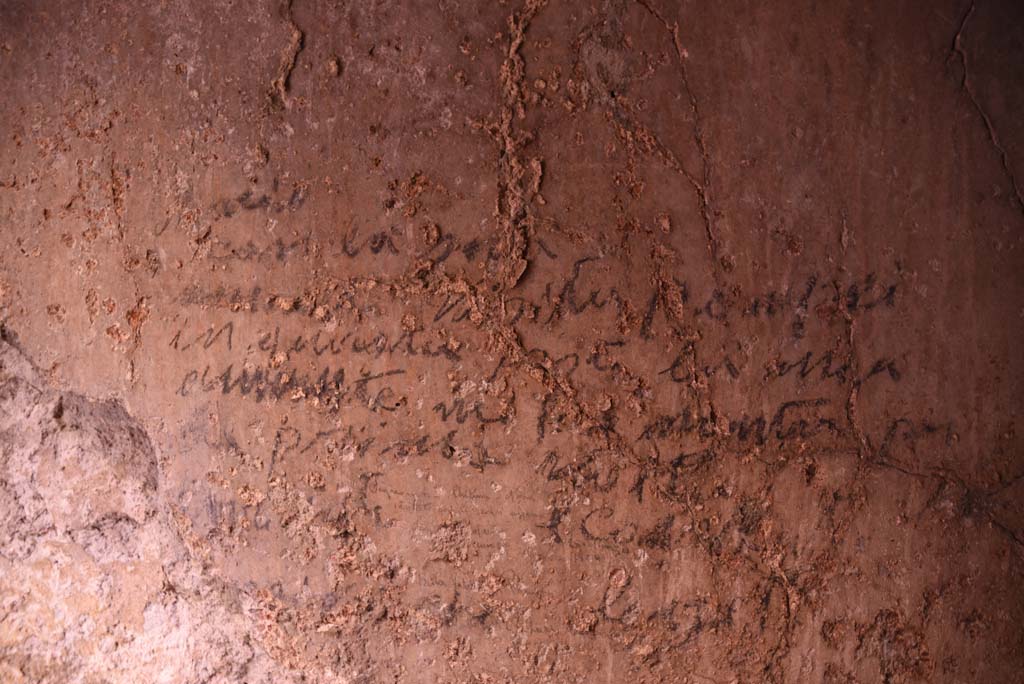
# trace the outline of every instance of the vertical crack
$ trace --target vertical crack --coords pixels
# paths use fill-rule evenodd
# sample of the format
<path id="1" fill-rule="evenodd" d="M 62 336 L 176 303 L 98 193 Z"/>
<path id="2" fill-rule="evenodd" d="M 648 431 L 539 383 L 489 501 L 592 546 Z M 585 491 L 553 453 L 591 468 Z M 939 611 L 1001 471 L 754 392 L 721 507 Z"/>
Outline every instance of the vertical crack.
<path id="1" fill-rule="evenodd" d="M 709 253 L 716 269 L 721 265 L 719 255 L 720 243 L 714 225 L 714 219 L 710 196 L 712 180 L 712 166 L 703 130 L 702 118 L 699 105 L 690 84 L 686 66 L 688 54 L 682 43 L 678 21 L 670 23 L 663 15 L 646 0 L 636 1 L 661 23 L 671 36 L 679 65 L 680 76 L 694 120 L 693 137 L 702 161 L 702 178 L 699 182 L 690 176 L 689 180 L 697 192 L 702 218 L 704 223 Z"/>
<path id="2" fill-rule="evenodd" d="M 963 68 L 963 75 L 960 88 L 965 92 L 984 123 L 991 143 L 998 153 L 1003 170 L 1010 183 L 1017 200 L 1018 207 L 1024 214 L 1024 195 L 1011 167 L 1007 151 L 1001 144 L 991 119 L 981 104 L 971 84 L 968 63 L 968 57 L 963 45 L 963 35 L 967 24 L 976 9 L 976 5 L 973 1 L 965 14 L 954 37 L 951 50 L 947 64 L 955 57 L 959 57 Z"/>
<path id="3" fill-rule="evenodd" d="M 292 8 L 293 0 L 285 0 L 281 7 L 282 18 L 286 21 L 290 29 L 290 36 L 288 45 L 282 53 L 277 75 L 272 82 L 269 94 L 272 105 L 279 108 L 291 107 L 288 95 L 290 76 L 295 67 L 298 55 L 303 50 L 305 35 L 295 22 L 292 15 Z"/>
<path id="4" fill-rule="evenodd" d="M 856 320 L 849 311 L 846 302 L 843 303 L 845 317 L 847 325 L 847 336 L 848 354 L 846 364 L 850 374 L 849 389 L 846 404 L 847 421 L 858 443 L 858 451 L 862 459 L 871 457 L 873 450 L 869 439 L 861 426 L 857 409 L 857 402 L 860 384 L 859 363 L 856 342 Z"/>
<path id="5" fill-rule="evenodd" d="M 509 44 L 500 74 L 502 93 L 502 104 L 499 121 L 493 125 L 491 132 L 499 143 L 499 172 L 496 214 L 499 226 L 501 260 L 497 276 L 498 284 L 504 291 L 513 288 L 527 269 L 528 228 L 531 222 L 529 203 L 539 191 L 542 169 L 542 160 L 534 158 L 525 163 L 520 154 L 522 149 L 532 138 L 530 134 L 516 129 L 514 121 L 525 117 L 522 88 L 526 64 L 520 53 L 527 28 L 547 0 L 526 0 L 521 11 L 512 13 L 508 18 Z"/>

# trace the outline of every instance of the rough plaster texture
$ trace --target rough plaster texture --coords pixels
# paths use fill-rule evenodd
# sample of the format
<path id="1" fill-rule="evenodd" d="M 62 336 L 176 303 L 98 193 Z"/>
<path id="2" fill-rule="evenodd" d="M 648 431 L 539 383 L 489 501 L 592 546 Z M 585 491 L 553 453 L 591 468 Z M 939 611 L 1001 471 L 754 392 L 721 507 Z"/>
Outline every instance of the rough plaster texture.
<path id="1" fill-rule="evenodd" d="M 460 2 L 0 1 L 0 681 L 53 683 L 704 682 L 1024 682 L 1024 437 L 1017 433 L 1024 375 L 1024 241 L 1024 26 L 1018 2 Z"/>

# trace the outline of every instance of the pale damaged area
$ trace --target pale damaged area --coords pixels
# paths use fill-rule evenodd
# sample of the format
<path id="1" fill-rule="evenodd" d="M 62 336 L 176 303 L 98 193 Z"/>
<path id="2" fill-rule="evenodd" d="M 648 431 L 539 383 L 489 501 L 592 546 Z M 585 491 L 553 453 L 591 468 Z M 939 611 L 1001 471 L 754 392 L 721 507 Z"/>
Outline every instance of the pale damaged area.
<path id="1" fill-rule="evenodd" d="M 173 518 L 161 506 L 156 454 L 143 428 L 115 401 L 99 401 L 51 390 L 29 360 L 7 338 L 0 341 L 0 680 L 14 684 L 172 683 L 187 682 L 295 682 L 263 652 L 253 626 L 254 603 L 219 586 L 187 552 Z"/>

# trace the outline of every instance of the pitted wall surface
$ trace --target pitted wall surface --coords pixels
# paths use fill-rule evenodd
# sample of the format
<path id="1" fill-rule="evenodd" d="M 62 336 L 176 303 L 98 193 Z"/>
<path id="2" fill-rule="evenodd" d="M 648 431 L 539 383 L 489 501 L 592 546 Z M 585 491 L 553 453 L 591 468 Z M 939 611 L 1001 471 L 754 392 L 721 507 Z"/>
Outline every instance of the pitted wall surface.
<path id="1" fill-rule="evenodd" d="M 1022 392 L 1024 165 L 1024 25 L 1015 3 L 476 2 L 0 2 L 0 331 L 0 681 L 53 683 L 406 682 L 1012 682 L 1024 671 Z"/>

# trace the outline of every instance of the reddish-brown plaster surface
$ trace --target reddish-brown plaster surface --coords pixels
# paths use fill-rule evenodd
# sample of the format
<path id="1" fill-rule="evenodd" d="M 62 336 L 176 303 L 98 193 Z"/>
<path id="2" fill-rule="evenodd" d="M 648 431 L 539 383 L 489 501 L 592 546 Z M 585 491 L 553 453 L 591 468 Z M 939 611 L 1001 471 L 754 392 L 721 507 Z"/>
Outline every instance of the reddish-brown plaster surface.
<path id="1" fill-rule="evenodd" d="M 1024 34 L 1015 2 L 476 2 L 77 2 L 0 0 L 0 677 L 4 682 L 375 682 L 1021 682 L 1024 443 L 1016 432 L 1022 393 L 1024 182 Z"/>

